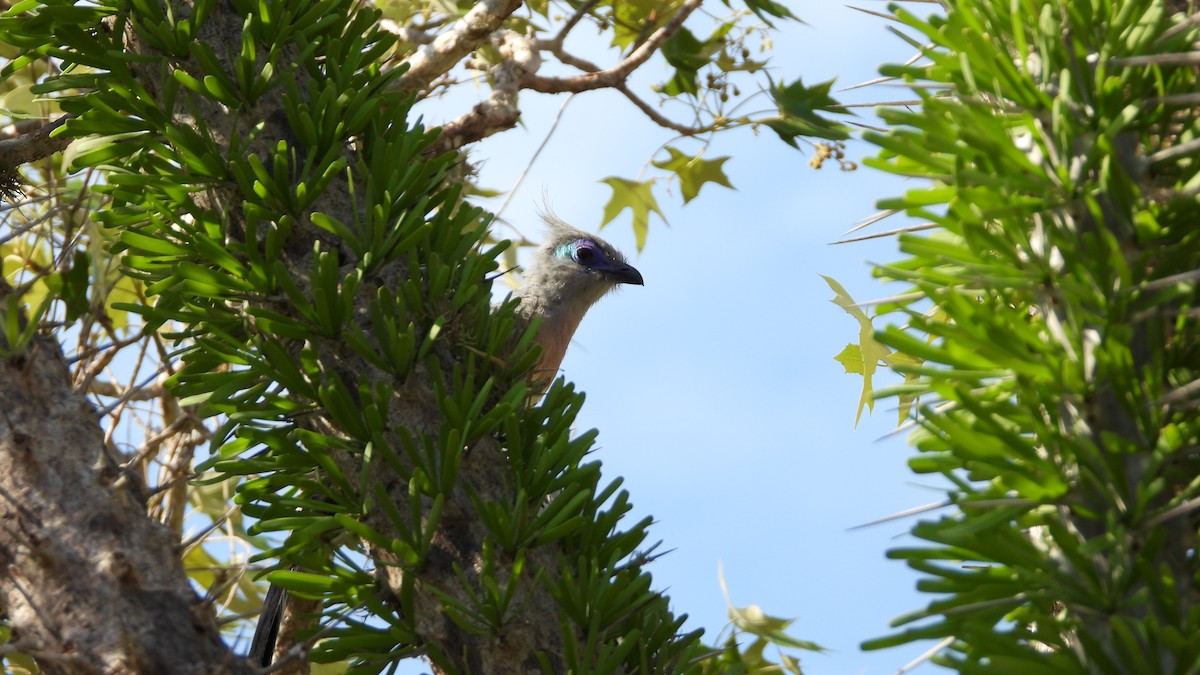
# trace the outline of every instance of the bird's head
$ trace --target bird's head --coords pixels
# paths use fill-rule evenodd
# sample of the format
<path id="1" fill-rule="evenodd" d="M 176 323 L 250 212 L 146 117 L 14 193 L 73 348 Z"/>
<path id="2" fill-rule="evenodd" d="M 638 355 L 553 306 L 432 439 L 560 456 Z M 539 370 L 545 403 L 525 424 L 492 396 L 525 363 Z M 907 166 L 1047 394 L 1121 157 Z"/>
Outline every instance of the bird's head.
<path id="1" fill-rule="evenodd" d="M 544 314 L 552 314 L 564 308 L 583 312 L 607 293 L 622 284 L 643 285 L 643 278 L 638 270 L 626 262 L 624 256 L 612 246 L 598 237 L 574 228 L 555 218 L 547 216 L 548 234 L 544 243 L 537 250 L 518 295 L 539 305 L 534 311 Z"/>

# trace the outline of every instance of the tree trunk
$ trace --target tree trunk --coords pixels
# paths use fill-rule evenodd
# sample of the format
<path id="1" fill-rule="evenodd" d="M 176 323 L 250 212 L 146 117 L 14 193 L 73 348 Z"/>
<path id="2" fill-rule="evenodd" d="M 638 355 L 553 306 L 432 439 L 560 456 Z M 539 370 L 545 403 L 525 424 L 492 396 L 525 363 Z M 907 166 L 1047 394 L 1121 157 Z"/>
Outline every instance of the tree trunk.
<path id="1" fill-rule="evenodd" d="M 146 489 L 134 475 L 121 472 L 105 444 L 93 408 L 83 394 L 73 390 L 66 362 L 54 337 L 38 337 L 16 353 L 5 343 L 6 356 L 0 363 L 0 504 L 0 558 L 5 566 L 0 585 L 5 612 L 13 627 L 13 647 L 36 657 L 43 673 L 145 673 L 154 675 L 252 672 L 222 641 L 212 607 L 194 594 L 183 570 L 172 533 L 145 516 Z"/>

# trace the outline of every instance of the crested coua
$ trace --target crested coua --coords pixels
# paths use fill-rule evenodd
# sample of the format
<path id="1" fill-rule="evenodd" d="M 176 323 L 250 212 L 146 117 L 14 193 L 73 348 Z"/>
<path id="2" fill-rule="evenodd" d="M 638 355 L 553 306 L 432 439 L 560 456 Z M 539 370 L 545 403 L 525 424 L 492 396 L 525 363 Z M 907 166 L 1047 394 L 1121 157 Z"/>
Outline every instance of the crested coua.
<path id="1" fill-rule="evenodd" d="M 555 377 L 574 334 L 589 308 L 605 295 L 623 284 L 644 285 L 641 273 L 626 262 L 624 256 L 612 246 L 598 237 L 574 228 L 552 216 L 546 216 L 548 230 L 546 240 L 536 251 L 521 285 L 514 294 L 521 302 L 516 313 L 527 320 L 540 316 L 541 322 L 536 341 L 542 349 L 533 377 L 535 382 L 546 383 Z"/>
<path id="2" fill-rule="evenodd" d="M 606 294 L 623 284 L 644 285 L 640 271 L 627 263 L 621 253 L 597 236 L 578 230 L 551 216 L 546 216 L 548 231 L 546 240 L 537 250 L 520 286 L 513 295 L 521 300 L 515 313 L 527 322 L 539 317 L 541 321 L 536 340 L 542 349 L 531 377 L 536 386 L 546 385 L 555 377 L 574 334 L 589 308 Z M 286 594 L 280 587 L 272 585 L 267 593 L 248 655 L 252 662 L 263 667 L 269 666 L 273 660 L 280 623 L 283 617 Z"/>

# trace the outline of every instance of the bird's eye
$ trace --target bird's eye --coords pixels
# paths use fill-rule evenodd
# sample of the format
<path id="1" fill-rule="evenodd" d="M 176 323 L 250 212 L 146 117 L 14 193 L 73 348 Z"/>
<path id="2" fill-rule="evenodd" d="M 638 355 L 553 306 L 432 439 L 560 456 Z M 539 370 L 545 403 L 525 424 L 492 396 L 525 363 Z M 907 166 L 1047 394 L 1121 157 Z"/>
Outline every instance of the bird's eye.
<path id="1" fill-rule="evenodd" d="M 580 245 L 575 250 L 573 257 L 576 262 L 585 265 L 593 261 L 596 257 L 597 251 L 590 246 Z"/>

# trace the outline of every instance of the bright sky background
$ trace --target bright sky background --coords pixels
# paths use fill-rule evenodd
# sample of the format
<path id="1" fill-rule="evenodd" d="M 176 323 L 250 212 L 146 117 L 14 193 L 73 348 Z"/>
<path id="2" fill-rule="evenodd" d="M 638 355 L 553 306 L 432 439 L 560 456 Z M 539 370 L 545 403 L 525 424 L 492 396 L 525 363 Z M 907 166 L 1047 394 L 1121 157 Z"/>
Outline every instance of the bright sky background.
<path id="1" fill-rule="evenodd" d="M 737 190 L 707 184 L 693 203 L 681 208 L 678 193 L 659 196 L 670 227 L 653 217 L 646 250 L 637 256 L 628 211 L 600 234 L 628 254 L 647 282 L 606 298 L 589 312 L 563 365 L 564 373 L 588 394 L 578 427 L 600 429 L 597 456 L 607 480 L 623 477 L 635 507 L 630 523 L 653 514 L 652 539 L 675 551 L 651 565 L 657 588 L 667 590 L 676 612 L 690 614 L 689 627 L 706 627 L 709 640 L 727 623 L 726 605 L 717 580 L 722 565 L 735 605 L 759 604 L 770 615 L 797 619 L 790 633 L 828 647 L 828 654 L 799 654 L 808 674 L 893 674 L 928 645 L 862 653 L 859 642 L 889 633 L 888 620 L 929 602 L 915 591 L 916 574 L 884 556 L 888 548 L 911 544 L 908 519 L 850 532 L 853 527 L 942 497 L 933 478 L 911 475 L 904 462 L 911 453 L 902 435 L 880 440 L 896 428 L 896 409 L 885 401 L 853 428 L 861 382 L 832 358 L 857 336 L 857 323 L 834 304 L 821 274 L 836 278 L 861 302 L 894 291 L 872 280 L 868 263 L 898 259 L 894 240 L 831 246 L 846 230 L 874 212 L 876 200 L 907 190 L 903 182 L 867 168 L 845 174 L 832 162 L 819 172 L 808 168 L 808 159 L 765 129 L 757 136 L 746 130 L 718 137 L 705 157 L 733 156 L 724 168 Z M 537 212 L 545 195 L 558 215 L 581 229 L 596 231 L 610 189 L 597 181 L 609 176 L 636 177 L 656 149 L 675 135 L 650 123 L 619 94 L 593 91 L 573 98 L 555 134 L 502 216 L 527 235 L 540 238 Z M 912 49 L 886 30 L 883 20 L 831 2 L 789 2 L 790 8 L 809 25 L 783 25 L 771 59 L 775 77 L 814 83 L 837 77 L 836 89 L 874 79 L 879 63 L 907 61 Z M 523 126 L 480 143 L 471 157 L 481 165 L 480 184 L 510 190 L 544 137 L 565 98 L 528 94 L 522 98 Z M 465 97 L 422 109 L 431 124 L 461 114 L 479 95 L 466 90 Z M 837 94 L 844 103 L 910 98 L 903 89 L 887 86 Z M 846 156 L 857 162 L 875 152 L 864 143 L 853 143 Z M 643 74 L 634 89 L 663 78 L 661 70 Z M 863 0 L 864 7 L 884 12 L 884 3 Z M 712 30 L 692 17 L 697 35 Z M 693 140 L 678 145 L 693 154 L 699 146 Z M 602 64 L 612 63 L 595 53 L 583 55 Z"/>

